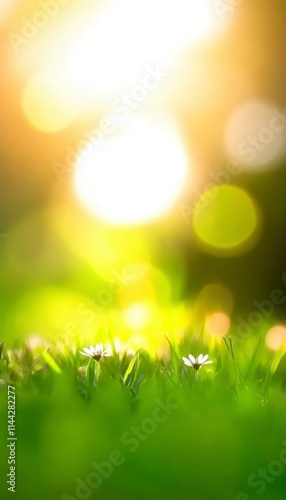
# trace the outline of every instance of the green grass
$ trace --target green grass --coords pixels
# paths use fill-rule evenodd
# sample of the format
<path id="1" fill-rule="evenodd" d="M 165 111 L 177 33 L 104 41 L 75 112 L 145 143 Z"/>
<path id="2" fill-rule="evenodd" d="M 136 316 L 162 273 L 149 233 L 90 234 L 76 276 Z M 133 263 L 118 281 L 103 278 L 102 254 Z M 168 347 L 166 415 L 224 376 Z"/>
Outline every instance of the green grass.
<path id="1" fill-rule="evenodd" d="M 95 499 L 190 499 L 247 500 L 259 497 L 268 500 L 280 500 L 285 497 L 286 475 L 286 460 L 282 451 L 286 448 L 285 412 L 286 408 L 285 387 L 286 364 L 282 351 L 274 355 L 266 348 L 262 334 L 241 343 L 229 338 L 209 343 L 185 339 L 180 345 L 171 337 L 166 338 L 166 346 L 169 350 L 164 357 L 155 358 L 140 348 L 133 357 L 124 352 L 118 355 L 112 342 L 113 356 L 103 358 L 98 362 L 82 356 L 79 351 L 85 344 L 63 342 L 32 348 L 27 344 L 12 347 L 1 344 L 0 372 L 1 392 L 1 470 L 8 472 L 6 444 L 7 400 L 7 384 L 16 386 L 17 482 L 15 497 L 21 500 L 88 498 Z M 197 356 L 201 352 L 210 354 L 213 364 L 201 367 L 196 380 L 194 369 L 183 364 L 181 358 L 191 353 Z M 2 475 L 1 498 L 11 498 Z M 85 486 L 89 477 L 93 486 Z M 76 491 L 79 483 L 83 489 Z"/>

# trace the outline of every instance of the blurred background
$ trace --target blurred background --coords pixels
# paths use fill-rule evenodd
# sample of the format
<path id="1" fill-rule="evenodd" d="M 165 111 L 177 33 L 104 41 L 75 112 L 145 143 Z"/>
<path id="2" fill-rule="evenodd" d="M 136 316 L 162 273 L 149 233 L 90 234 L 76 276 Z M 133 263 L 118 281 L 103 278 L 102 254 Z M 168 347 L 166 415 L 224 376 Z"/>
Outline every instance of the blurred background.
<path id="1" fill-rule="evenodd" d="M 286 3 L 279 0 L 36 0 L 0 0 L 0 93 L 1 97 L 0 172 L 0 387 L 1 422 L 7 422 L 7 383 L 16 384 L 17 496 L 19 500 L 46 498 L 135 498 L 195 499 L 248 500 L 263 492 L 265 500 L 281 500 L 285 490 L 285 395 L 286 297 L 286 201 L 286 86 L 285 37 Z M 86 481 L 95 463 L 104 463 L 116 448 L 126 460 L 97 490 L 77 495 L 77 481 Z M 107 329 L 111 332 L 118 355 L 100 361 L 100 381 L 89 378 L 95 363 L 86 371 L 88 360 L 79 353 L 83 346 L 108 341 Z M 213 364 L 200 370 L 199 384 L 194 383 L 194 369 L 182 366 L 181 356 L 200 350 L 209 354 Z M 178 407 L 153 431 L 147 431 L 156 405 L 165 405 L 169 397 Z M 134 454 L 122 436 L 130 438 L 133 429 L 147 429 Z M 0 463 L 6 498 L 7 453 L 1 453 Z M 226 349 L 221 339 L 229 333 L 234 342 L 235 360 L 230 339 Z M 8 451 L 4 423 L 1 449 Z M 269 472 L 270 480 L 261 481 L 260 470 Z M 170 348 L 164 336 L 169 333 Z"/>
<path id="2" fill-rule="evenodd" d="M 259 313 L 272 325 L 284 323 L 286 317 L 284 297 L 261 312 L 261 301 L 269 300 L 274 289 L 286 292 L 285 169 L 286 105 L 285 27 L 286 5 L 282 0 L 200 1 L 87 1 L 47 0 L 43 2 L 0 0 L 1 130 L 0 235 L 1 329 L 9 344 L 36 334 L 49 338 L 81 336 L 92 341 L 96 333 L 108 327 L 116 338 L 132 340 L 134 347 L 158 348 L 167 330 L 174 330 L 179 337 L 183 330 L 204 328 L 223 336 L 232 326 L 235 334 L 242 320 L 249 326 L 249 315 L 259 311 L 251 324 L 251 333 L 261 326 Z"/>

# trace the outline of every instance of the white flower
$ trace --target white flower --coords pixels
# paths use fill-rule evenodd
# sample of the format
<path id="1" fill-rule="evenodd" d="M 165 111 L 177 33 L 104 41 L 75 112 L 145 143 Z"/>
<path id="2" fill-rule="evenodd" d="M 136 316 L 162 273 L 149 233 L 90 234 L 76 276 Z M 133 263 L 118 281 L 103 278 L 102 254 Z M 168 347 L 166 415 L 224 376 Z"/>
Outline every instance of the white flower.
<path id="1" fill-rule="evenodd" d="M 190 354 L 189 353 L 188 358 L 184 357 L 182 357 L 183 360 L 186 365 L 189 366 L 193 367 L 196 371 L 203 365 L 205 365 L 213 363 L 213 361 L 209 360 L 208 359 L 209 355 L 205 355 L 201 354 L 196 358 L 192 355 Z"/>
<path id="2" fill-rule="evenodd" d="M 103 345 L 104 344 L 100 343 L 93 346 L 91 344 L 89 348 L 85 347 L 84 346 L 83 351 L 78 351 L 83 355 L 89 357 L 98 361 L 102 358 L 100 357 L 108 356 L 112 356 L 112 352 L 108 349 L 103 349 Z"/>

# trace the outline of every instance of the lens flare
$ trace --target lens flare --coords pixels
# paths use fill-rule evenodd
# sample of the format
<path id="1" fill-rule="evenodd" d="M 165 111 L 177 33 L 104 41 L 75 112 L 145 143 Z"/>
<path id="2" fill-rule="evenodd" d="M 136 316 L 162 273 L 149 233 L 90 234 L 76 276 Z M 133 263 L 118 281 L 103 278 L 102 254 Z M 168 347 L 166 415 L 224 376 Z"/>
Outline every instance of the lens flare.
<path id="1" fill-rule="evenodd" d="M 182 191 L 187 173 L 187 159 L 184 148 L 174 130 L 165 125 L 156 126 L 143 120 L 132 120 L 128 127 L 110 137 L 105 139 L 102 145 L 88 157 L 79 156 L 74 173 L 74 186 L 76 194 L 85 207 L 97 217 L 115 225 L 129 225 L 143 223 L 163 215 L 172 207 Z"/>
<path id="2" fill-rule="evenodd" d="M 152 302 L 148 301 L 146 302 L 135 302 L 123 310 L 122 315 L 124 330 L 129 332 L 129 341 L 132 348 L 145 348 L 147 347 L 151 355 L 155 353 L 158 347 L 163 344 L 165 332 L 164 321 L 164 317 L 159 307 Z M 140 338 L 141 345 L 136 344 Z"/>
<path id="3" fill-rule="evenodd" d="M 109 4 L 95 20 L 92 18 L 87 20 L 85 33 L 75 40 L 67 52 L 65 59 L 67 77 L 79 90 L 87 92 L 99 92 L 104 94 L 121 91 L 137 83 L 146 65 L 153 64 L 168 66 L 182 50 L 212 33 L 220 23 L 212 4 L 209 0 L 202 0 L 198 2 L 187 0 L 171 0 L 167 2 L 163 0 L 117 0 Z"/>
<path id="4" fill-rule="evenodd" d="M 145 304 L 139 304 L 133 304 L 123 311 L 123 316 L 127 326 L 132 329 L 136 330 L 145 327 L 149 323 L 151 316 L 151 312 L 149 307 Z"/>

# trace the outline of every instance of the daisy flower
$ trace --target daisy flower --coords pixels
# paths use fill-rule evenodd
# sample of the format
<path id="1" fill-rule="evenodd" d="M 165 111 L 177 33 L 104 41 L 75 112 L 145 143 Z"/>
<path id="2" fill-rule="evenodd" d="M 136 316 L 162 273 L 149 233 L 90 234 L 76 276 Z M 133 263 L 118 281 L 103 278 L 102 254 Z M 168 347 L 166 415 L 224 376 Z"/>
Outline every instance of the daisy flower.
<path id="1" fill-rule="evenodd" d="M 103 349 L 103 343 L 99 343 L 94 346 L 90 345 L 90 347 L 85 347 L 84 346 L 83 351 L 78 351 L 83 355 L 89 357 L 98 361 L 103 357 L 108 356 L 112 356 L 112 352 L 108 349 Z"/>
<path id="2" fill-rule="evenodd" d="M 189 366 L 193 367 L 196 371 L 203 365 L 205 365 L 213 363 L 213 361 L 209 360 L 208 359 L 209 355 L 205 355 L 201 354 L 196 358 L 191 354 L 190 355 L 189 353 L 188 358 L 184 357 L 182 357 L 183 360 L 186 365 Z"/>

